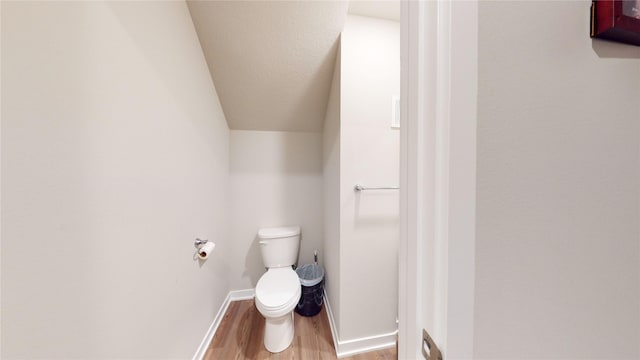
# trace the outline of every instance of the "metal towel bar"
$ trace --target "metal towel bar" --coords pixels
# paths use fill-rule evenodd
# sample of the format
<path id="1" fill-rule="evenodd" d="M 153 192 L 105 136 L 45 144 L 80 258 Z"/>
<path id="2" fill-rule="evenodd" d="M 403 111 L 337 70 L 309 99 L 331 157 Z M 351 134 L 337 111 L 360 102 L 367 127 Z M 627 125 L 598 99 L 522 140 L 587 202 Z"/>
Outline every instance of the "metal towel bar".
<path id="1" fill-rule="evenodd" d="M 397 186 L 383 187 L 367 187 L 360 184 L 356 184 L 354 187 L 354 191 L 358 192 L 368 190 L 399 190 L 399 187 Z"/>

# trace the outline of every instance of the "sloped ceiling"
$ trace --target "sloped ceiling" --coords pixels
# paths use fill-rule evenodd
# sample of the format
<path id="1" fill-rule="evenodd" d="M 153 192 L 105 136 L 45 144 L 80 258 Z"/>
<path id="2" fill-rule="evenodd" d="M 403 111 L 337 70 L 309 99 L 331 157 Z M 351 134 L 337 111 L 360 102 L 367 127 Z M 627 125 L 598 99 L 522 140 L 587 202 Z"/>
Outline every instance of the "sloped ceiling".
<path id="1" fill-rule="evenodd" d="M 289 1 L 285 2 L 263 1 L 188 1 L 188 6 L 230 129 L 318 132 L 322 130 L 340 32 L 343 30 L 349 2 L 335 1 Z"/>

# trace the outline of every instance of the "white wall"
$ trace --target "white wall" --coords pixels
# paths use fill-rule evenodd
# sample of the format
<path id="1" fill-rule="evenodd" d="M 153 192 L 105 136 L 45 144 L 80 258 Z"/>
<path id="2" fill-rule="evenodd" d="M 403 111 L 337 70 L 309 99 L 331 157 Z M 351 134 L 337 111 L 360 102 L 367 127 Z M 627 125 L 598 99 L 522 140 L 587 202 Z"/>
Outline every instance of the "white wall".
<path id="1" fill-rule="evenodd" d="M 338 330 L 341 341 L 388 333 L 396 331 L 398 271 L 397 259 L 399 235 L 399 191 L 371 191 L 359 193 L 354 192 L 353 187 L 357 182 L 366 186 L 397 186 L 399 179 L 399 129 L 391 129 L 392 96 L 398 96 L 400 83 L 400 43 L 399 22 L 349 15 L 341 39 L 340 144 L 340 317 Z"/>
<path id="2" fill-rule="evenodd" d="M 228 129 L 185 3 L 179 2 L 111 3 L 91 2 L 2 2 L 2 345 L 2 359 L 29 358 L 135 359 L 188 358 L 193 355 L 228 291 L 226 258 L 230 250 L 228 239 Z M 218 247 L 210 260 L 203 263 L 194 260 L 193 238 L 204 237 L 217 241 Z"/>
<path id="3" fill-rule="evenodd" d="M 341 67 L 341 58 L 340 43 L 336 57 L 331 87 L 325 117 L 323 136 L 323 175 L 324 197 L 324 240 L 325 290 L 336 326 L 339 327 L 341 314 L 339 297 L 340 293 L 340 173 L 340 122 L 341 94 L 340 89 Z"/>
<path id="4" fill-rule="evenodd" d="M 2 187 L 2 168 L 1 163 L 2 155 L 2 135 L 1 137 L 2 129 L 2 86 L 0 85 L 0 190 Z M 2 287 L 0 281 L 0 358 L 2 355 L 2 291 Z M 0 252 L 2 248 L 2 207 L 1 205 L 2 191 L 0 191 Z M 1 74 L 2 52 L 2 46 L 0 46 L 0 83 L 1 85 Z M 2 7 L 0 4 L 0 33 L 1 35 L 2 23 Z M 2 257 L 0 253 L 0 279 L 2 278 Z M 0 39 L 0 45 L 1 43 L 1 37 Z"/>
<path id="5" fill-rule="evenodd" d="M 230 210 L 231 228 L 230 240 L 233 245 L 233 256 L 230 260 L 231 266 L 229 276 L 232 289 L 240 289 L 253 288 L 265 271 L 257 240 L 258 228 L 265 227 L 300 225 L 302 230 L 299 264 L 312 263 L 314 248 L 319 250 L 319 262 L 323 262 L 323 186 L 322 163 L 322 133 L 308 133 L 231 130 L 230 135 L 230 156 L 231 206 Z"/>
<path id="6" fill-rule="evenodd" d="M 593 358 L 608 359 L 636 359 L 640 357 L 639 340 L 640 333 L 639 242 L 638 224 L 639 210 L 640 60 L 638 48 L 589 40 L 589 1 L 536 2 L 480 2 L 479 55 L 479 88 L 475 327 L 474 357 L 480 359 L 548 358 L 563 359 Z"/>

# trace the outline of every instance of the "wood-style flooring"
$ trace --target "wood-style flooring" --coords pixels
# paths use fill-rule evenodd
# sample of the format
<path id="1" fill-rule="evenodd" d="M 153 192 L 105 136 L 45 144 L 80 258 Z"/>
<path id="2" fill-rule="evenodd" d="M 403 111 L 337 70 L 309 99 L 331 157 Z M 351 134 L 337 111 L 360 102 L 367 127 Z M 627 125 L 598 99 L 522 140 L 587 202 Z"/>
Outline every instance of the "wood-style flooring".
<path id="1" fill-rule="evenodd" d="M 304 360 L 308 359 L 323 360 L 332 360 L 337 359 L 334 347 L 328 318 L 323 304 L 321 312 L 317 315 L 312 317 L 304 317 L 294 312 L 295 335 L 291 346 L 281 353 L 271 354 L 263 347 L 264 319 L 255 307 L 254 300 L 245 300 L 231 303 L 204 357 L 205 360 L 230 359 L 288 359 Z M 396 347 L 343 358 L 349 360 L 397 360 Z"/>

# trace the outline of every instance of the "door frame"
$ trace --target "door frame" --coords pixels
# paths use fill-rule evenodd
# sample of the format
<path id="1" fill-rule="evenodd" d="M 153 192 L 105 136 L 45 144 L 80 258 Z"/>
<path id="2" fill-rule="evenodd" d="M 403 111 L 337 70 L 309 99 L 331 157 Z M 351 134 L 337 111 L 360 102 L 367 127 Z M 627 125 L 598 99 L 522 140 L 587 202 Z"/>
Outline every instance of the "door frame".
<path id="1" fill-rule="evenodd" d="M 447 359 L 469 359 L 473 357 L 475 250 L 476 146 L 478 65 L 478 4 L 476 0 L 441 0 L 437 1 L 401 1 L 401 100 L 400 219 L 398 329 L 398 359 L 422 358 L 422 329 L 426 328 Z"/>

